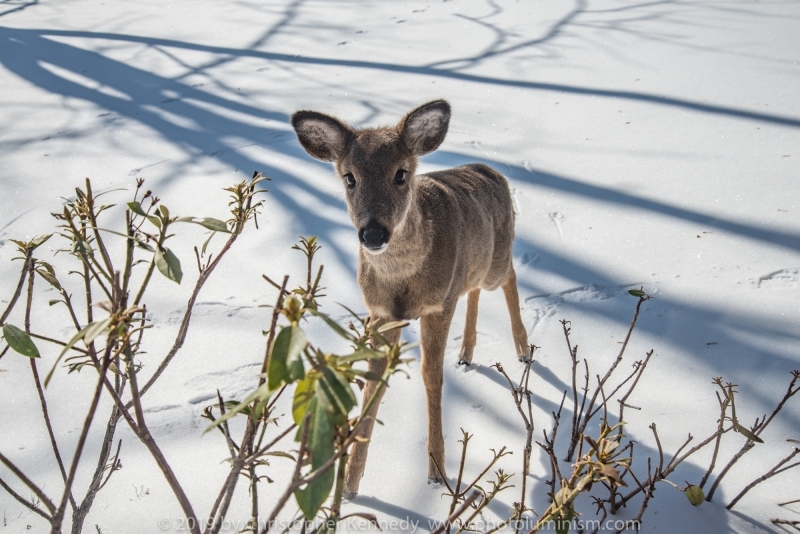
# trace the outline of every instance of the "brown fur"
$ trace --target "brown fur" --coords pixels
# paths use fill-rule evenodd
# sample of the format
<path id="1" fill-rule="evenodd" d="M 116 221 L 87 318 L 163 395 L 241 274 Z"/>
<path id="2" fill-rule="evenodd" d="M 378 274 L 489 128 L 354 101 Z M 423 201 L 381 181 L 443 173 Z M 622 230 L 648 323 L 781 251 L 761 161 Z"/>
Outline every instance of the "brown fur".
<path id="1" fill-rule="evenodd" d="M 468 293 L 467 318 L 459 362 L 470 364 L 476 340 L 477 308 L 480 290 L 503 288 L 509 311 L 517 354 L 522 360 L 529 357 L 527 334 L 521 319 L 515 274 L 512 263 L 512 245 L 514 238 L 514 216 L 511 197 L 506 178 L 486 165 L 476 164 L 416 176 L 417 158 L 436 149 L 444 139 L 449 123 L 450 105 L 440 99 L 414 109 L 395 126 L 357 130 L 332 117 L 315 112 L 299 111 L 292 116 L 292 123 L 305 150 L 318 159 L 335 162 L 336 171 L 345 184 L 348 213 L 360 235 L 371 224 L 385 232 L 371 234 L 373 243 L 363 237 L 359 258 L 358 281 L 371 317 L 383 321 L 421 319 L 422 373 L 428 399 L 428 452 L 444 471 L 444 449 L 441 400 L 444 353 L 451 320 L 459 297 Z M 346 474 L 345 493 L 355 495 L 365 468 L 368 446 L 367 442 L 354 445 Z M 387 362 L 370 359 L 370 371 L 382 373 Z M 429 461 L 428 480 L 440 480 L 433 461 Z M 377 386 L 373 381 L 364 388 L 364 400 L 370 398 Z M 372 431 L 372 418 L 362 434 L 369 439 Z M 395 181 L 401 170 L 406 171 L 404 184 Z M 392 331 L 390 341 L 397 341 L 400 332 Z"/>

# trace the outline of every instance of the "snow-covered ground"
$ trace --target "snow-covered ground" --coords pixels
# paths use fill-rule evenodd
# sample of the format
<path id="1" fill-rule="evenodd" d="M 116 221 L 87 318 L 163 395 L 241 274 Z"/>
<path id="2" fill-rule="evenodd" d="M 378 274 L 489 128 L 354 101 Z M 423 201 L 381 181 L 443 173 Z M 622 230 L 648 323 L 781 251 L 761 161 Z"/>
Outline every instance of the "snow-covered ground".
<path id="1" fill-rule="evenodd" d="M 89 176 L 97 189 L 131 188 L 140 176 L 175 214 L 225 218 L 227 198 L 221 189 L 258 169 L 271 177 L 260 230 L 248 229 L 203 291 L 186 345 L 144 403 L 151 428 L 201 515 L 206 514 L 226 473 L 225 446 L 216 434 L 203 434 L 202 410 L 219 388 L 228 397 L 240 397 L 252 388 L 263 351 L 263 336 L 275 292 L 260 277 L 293 274 L 299 284 L 305 261 L 291 246 L 299 235 L 319 235 L 329 314 L 344 317 L 336 302 L 364 311 L 355 277 L 358 241 L 346 213 L 341 187 L 329 167 L 306 156 L 287 121 L 294 109 L 313 109 L 338 115 L 356 125 L 392 124 L 410 108 L 435 98 L 448 98 L 454 110 L 449 134 L 441 149 L 422 160 L 422 172 L 480 160 L 509 176 L 518 211 L 515 259 L 529 340 L 541 347 L 534 369 L 536 440 L 571 379 L 560 319 L 572 320 L 573 341 L 597 374 L 615 357 L 636 305 L 626 289 L 641 286 L 657 298 L 646 303 L 627 353 L 630 362 L 654 348 L 655 355 L 632 399 L 626 433 L 637 441 L 637 469 L 657 451 L 648 424 L 656 422 L 665 451 L 674 452 L 690 432 L 697 440 L 713 432 L 718 411 L 713 376 L 738 384 L 737 414 L 745 423 L 773 410 L 800 361 L 800 1 L 620 0 L 318 1 L 1 0 L 0 10 L 0 299 L 10 299 L 20 266 L 10 241 L 52 231 L 51 213 Z M 465 313 L 463 301 L 451 328 L 445 372 L 445 429 L 449 474 L 456 472 L 461 427 L 473 434 L 466 473 L 478 472 L 494 449 L 506 445 L 515 452 L 500 465 L 519 474 L 525 432 L 501 376 L 489 365 L 500 361 L 515 378 L 519 373 L 501 293 L 482 296 L 475 362 L 467 371 L 455 365 Z M 425 404 L 417 352 L 408 380 L 398 375 L 384 401 L 361 492 L 344 510 L 376 513 L 390 531 L 443 519 L 450 503 L 426 483 Z M 644 532 L 772 532 L 771 517 L 798 519 L 798 507 L 779 508 L 777 502 L 800 498 L 800 470 L 794 469 L 756 487 L 729 513 L 723 505 L 792 450 L 786 438 L 800 438 L 800 399 L 793 399 L 763 435 L 764 441 L 730 472 L 713 503 L 693 508 L 677 490 L 661 485 L 644 518 Z M 177 532 L 181 510 L 149 454 L 121 422 L 122 466 L 98 496 L 84 532 L 156 532 L 163 517 Z M 11 352 L 0 360 L 0 449 L 54 496 L 60 493 L 61 479 L 49 446 L 26 358 Z M 157 327 L 147 335 L 151 369 L 169 347 L 195 277 L 191 247 L 204 239 L 203 229 L 191 227 L 174 244 L 186 272 L 182 286 L 159 277 L 146 301 Z M 47 393 L 62 451 L 71 456 L 94 379 L 90 373 L 57 373 Z M 48 531 L 47 523 L 0 491 L 1 532 Z M 537 512 L 546 509 L 547 458 L 537 447 L 528 488 Z M 105 398 L 76 483 L 76 494 L 85 491 L 109 405 Z M 71 334 L 61 309 L 39 306 L 32 321 L 66 340 Z M 260 490 L 265 507 L 281 493 L 291 465 L 278 457 L 270 474 L 277 482 Z M 711 450 L 690 459 L 670 479 L 698 483 Z M 487 522 L 505 518 L 518 495 L 518 487 L 500 495 L 486 514 Z M 230 519 L 247 520 L 247 497 L 242 483 Z M 336 339 L 313 323 L 307 328 L 318 344 L 334 347 Z M 723 461 L 742 445 L 743 437 L 730 434 L 722 444 Z M 59 350 L 41 344 L 41 369 L 49 369 Z M 591 520 L 595 508 L 582 496 L 577 507 Z M 67 268 L 67 257 L 39 255 Z M 0 475 L 28 496 L 4 467 Z M 117 191 L 112 200 L 123 204 L 129 194 Z M 415 340 L 419 325 L 411 324 L 406 337 Z M 45 245 L 54 251 L 61 246 L 55 237 Z M 39 286 L 41 303 L 53 297 Z M 9 320 L 21 325 L 21 307 Z"/>

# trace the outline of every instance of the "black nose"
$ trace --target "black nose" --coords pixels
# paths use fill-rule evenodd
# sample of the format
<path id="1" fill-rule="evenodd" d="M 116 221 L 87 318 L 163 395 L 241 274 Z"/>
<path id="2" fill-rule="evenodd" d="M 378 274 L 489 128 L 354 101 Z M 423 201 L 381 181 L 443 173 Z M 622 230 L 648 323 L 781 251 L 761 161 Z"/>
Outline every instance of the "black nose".
<path id="1" fill-rule="evenodd" d="M 367 248 L 375 250 L 380 248 L 388 242 L 389 238 L 389 233 L 387 229 L 372 219 L 368 224 L 359 231 L 359 238 L 362 244 Z"/>

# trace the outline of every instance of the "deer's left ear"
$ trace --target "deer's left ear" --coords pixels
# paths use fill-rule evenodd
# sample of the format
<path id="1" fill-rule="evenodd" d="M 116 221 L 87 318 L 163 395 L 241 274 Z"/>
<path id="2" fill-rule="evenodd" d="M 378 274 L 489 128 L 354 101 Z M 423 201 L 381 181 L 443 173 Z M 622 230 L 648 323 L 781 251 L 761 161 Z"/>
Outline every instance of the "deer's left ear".
<path id="1" fill-rule="evenodd" d="M 419 107 L 408 113 L 405 118 L 401 120 L 398 126 L 402 139 L 408 148 L 417 156 L 425 155 L 435 150 L 443 141 L 447 133 L 451 111 L 449 103 L 444 100 L 435 100 Z"/>

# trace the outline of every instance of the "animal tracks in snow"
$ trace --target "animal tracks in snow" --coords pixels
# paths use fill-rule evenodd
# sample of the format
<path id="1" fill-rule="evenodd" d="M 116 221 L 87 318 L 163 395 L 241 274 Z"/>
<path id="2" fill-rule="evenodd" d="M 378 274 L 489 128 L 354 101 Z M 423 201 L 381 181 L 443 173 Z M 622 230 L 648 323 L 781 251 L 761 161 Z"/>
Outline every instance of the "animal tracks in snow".
<path id="1" fill-rule="evenodd" d="M 257 306 L 250 306 L 232 305 L 221 302 L 199 302 L 195 304 L 192 317 L 235 317 L 244 319 L 248 319 L 254 316 L 257 312 Z M 185 307 L 172 312 L 166 320 L 166 322 L 172 324 L 181 322 L 185 313 Z"/>
<path id="2" fill-rule="evenodd" d="M 216 398 L 216 392 L 218 388 L 226 400 L 241 398 L 246 395 L 253 387 L 260 371 L 260 363 L 254 363 L 245 365 L 232 369 L 207 373 L 193 378 L 185 382 L 184 386 L 187 391 L 196 393 L 187 401 L 191 404 L 200 404 Z"/>
<path id="3" fill-rule="evenodd" d="M 529 335 L 532 335 L 538 324 L 555 315 L 558 305 L 564 303 L 586 303 L 614 298 L 629 288 L 640 284 L 634 283 L 616 286 L 604 286 L 593 284 L 570 289 L 562 292 L 528 297 L 524 299 L 524 303 L 521 307 L 523 316 L 529 326 Z"/>
<path id="4" fill-rule="evenodd" d="M 787 289 L 800 287 L 800 268 L 785 268 L 759 277 L 755 282 L 758 288 L 777 289 Z"/>
<path id="5" fill-rule="evenodd" d="M 558 212 L 553 212 L 548 214 L 548 218 L 552 221 L 555 226 L 560 238 L 563 239 L 563 228 L 562 226 L 565 219 L 564 215 Z"/>

